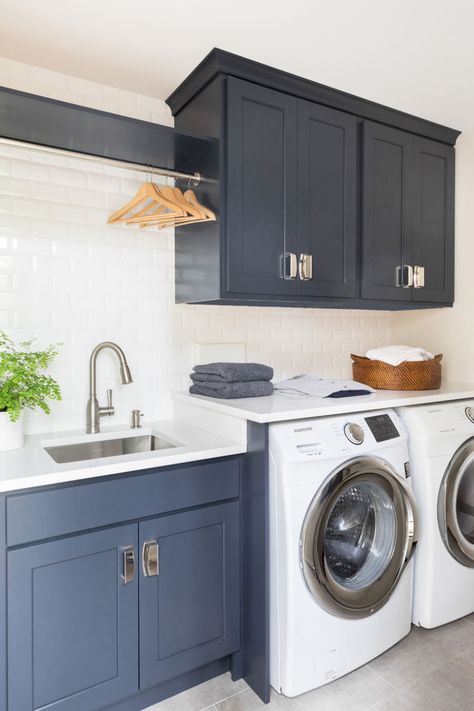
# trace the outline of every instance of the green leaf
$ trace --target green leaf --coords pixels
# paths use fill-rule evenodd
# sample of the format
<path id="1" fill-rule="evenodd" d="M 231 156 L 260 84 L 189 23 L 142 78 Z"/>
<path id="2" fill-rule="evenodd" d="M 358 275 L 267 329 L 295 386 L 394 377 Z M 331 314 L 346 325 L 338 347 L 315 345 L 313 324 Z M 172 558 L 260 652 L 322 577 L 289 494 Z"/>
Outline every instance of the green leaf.
<path id="1" fill-rule="evenodd" d="M 45 372 L 58 355 L 57 348 L 63 344 L 50 344 L 45 350 L 39 351 L 33 350 L 34 339 L 16 344 L 4 331 L 0 331 L 0 411 L 7 411 L 11 420 L 16 421 L 20 417 L 22 409 L 28 408 L 34 410 L 38 408 L 48 414 L 50 413 L 49 400 L 61 400 L 61 394 L 59 384 L 49 375 Z"/>

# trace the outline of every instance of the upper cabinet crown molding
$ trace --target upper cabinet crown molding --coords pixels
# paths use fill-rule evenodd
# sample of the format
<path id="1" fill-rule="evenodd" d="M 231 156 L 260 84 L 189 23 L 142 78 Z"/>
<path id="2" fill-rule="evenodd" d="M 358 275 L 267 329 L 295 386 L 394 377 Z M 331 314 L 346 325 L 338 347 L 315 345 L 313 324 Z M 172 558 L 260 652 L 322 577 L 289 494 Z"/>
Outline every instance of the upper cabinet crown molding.
<path id="1" fill-rule="evenodd" d="M 444 126 L 351 94 L 263 64 L 220 49 L 214 48 L 166 100 L 174 116 L 178 114 L 201 90 L 219 74 L 236 77 L 304 99 L 352 114 L 368 120 L 377 122 L 454 146 L 461 131 Z"/>

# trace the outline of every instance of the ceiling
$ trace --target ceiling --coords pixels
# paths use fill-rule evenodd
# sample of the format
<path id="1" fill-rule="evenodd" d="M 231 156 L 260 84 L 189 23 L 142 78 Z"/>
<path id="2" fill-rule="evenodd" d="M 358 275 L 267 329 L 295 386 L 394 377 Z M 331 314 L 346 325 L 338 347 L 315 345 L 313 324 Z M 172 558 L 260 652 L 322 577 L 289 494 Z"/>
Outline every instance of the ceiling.
<path id="1" fill-rule="evenodd" d="M 0 56 L 136 92 L 164 99 L 212 48 L 216 46 L 320 82 L 462 129 L 474 124 L 474 93 L 471 88 L 474 71 L 474 45 L 472 39 L 474 8 L 471 0 L 366 0 L 271 0 L 205 0 L 162 3 L 156 0 L 82 0 L 76 3 L 58 0 L 0 0 Z"/>

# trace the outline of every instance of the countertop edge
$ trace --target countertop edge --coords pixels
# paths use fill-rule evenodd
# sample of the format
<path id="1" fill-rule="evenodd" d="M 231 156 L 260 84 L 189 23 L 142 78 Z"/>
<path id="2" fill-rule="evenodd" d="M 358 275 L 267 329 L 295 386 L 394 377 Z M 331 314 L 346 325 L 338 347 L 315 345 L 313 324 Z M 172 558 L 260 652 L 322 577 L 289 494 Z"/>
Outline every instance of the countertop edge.
<path id="1" fill-rule="evenodd" d="M 261 424 L 344 414 L 390 408 L 399 408 L 441 402 L 474 398 L 474 384 L 446 383 L 441 389 L 434 391 L 377 391 L 372 399 L 364 399 L 360 397 L 339 399 L 328 404 L 327 401 L 308 406 L 308 399 L 300 398 L 301 407 L 292 409 L 285 406 L 285 395 L 273 395 L 259 400 L 268 400 L 278 398 L 281 402 L 281 409 L 267 412 L 258 412 L 238 405 L 236 400 L 225 401 L 183 392 L 175 392 L 171 394 L 174 401 L 188 403 L 231 416 Z M 251 398 L 252 402 L 258 398 Z"/>

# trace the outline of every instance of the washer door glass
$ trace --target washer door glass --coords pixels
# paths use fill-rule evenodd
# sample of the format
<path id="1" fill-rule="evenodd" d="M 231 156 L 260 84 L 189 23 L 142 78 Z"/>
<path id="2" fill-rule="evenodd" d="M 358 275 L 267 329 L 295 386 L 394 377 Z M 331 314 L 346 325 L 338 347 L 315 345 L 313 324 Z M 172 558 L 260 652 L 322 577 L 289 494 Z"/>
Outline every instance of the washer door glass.
<path id="1" fill-rule="evenodd" d="M 344 487 L 332 507 L 327 522 L 324 540 L 324 553 L 328 571 L 337 583 L 351 590 L 360 590 L 367 587 L 380 578 L 392 559 L 398 532 L 398 521 L 394 501 L 389 492 L 378 482 L 361 479 Z"/>
<path id="2" fill-rule="evenodd" d="M 449 551 L 458 561 L 469 567 L 474 567 L 474 440 L 468 440 L 456 453 L 451 461 L 444 478 L 440 491 L 438 510 L 439 518 L 440 532 Z"/>
<path id="3" fill-rule="evenodd" d="M 375 458 L 366 458 L 349 463 L 333 475 L 315 496 L 307 513 L 301 534 L 301 557 L 303 574 L 309 591 L 326 610 L 338 616 L 355 618 L 368 616 L 382 607 L 392 594 L 405 567 L 413 552 L 416 536 L 416 515 L 413 497 L 405 481 L 383 461 Z"/>

